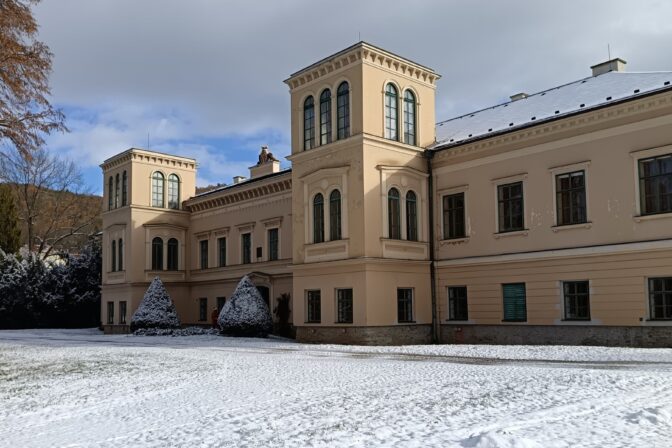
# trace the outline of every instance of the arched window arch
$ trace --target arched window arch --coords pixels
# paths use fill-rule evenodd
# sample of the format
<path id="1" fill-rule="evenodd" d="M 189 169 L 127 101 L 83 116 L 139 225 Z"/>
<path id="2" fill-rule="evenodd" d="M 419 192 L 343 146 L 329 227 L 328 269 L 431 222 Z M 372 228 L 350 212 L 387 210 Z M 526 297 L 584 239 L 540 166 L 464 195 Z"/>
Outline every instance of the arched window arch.
<path id="1" fill-rule="evenodd" d="M 174 238 L 170 238 L 167 243 L 167 270 L 172 271 L 178 271 L 178 240 Z"/>
<path id="2" fill-rule="evenodd" d="M 325 89 L 320 96 L 320 144 L 324 145 L 332 142 L 331 132 L 331 93 L 329 89 Z"/>
<path id="3" fill-rule="evenodd" d="M 127 172 L 123 170 L 122 181 L 122 206 L 126 206 L 128 201 L 128 183 Z"/>
<path id="4" fill-rule="evenodd" d="M 394 84 L 388 83 L 385 90 L 385 138 L 392 140 L 398 140 L 398 92 Z"/>
<path id="5" fill-rule="evenodd" d="M 116 244 L 116 240 L 112 240 L 111 245 L 111 271 L 114 272 L 116 271 L 117 262 L 116 258 L 117 254 Z"/>
<path id="6" fill-rule="evenodd" d="M 350 137 L 350 126 L 349 103 L 349 86 L 348 82 L 344 81 L 339 86 L 337 90 L 337 139 L 344 139 Z"/>
<path id="7" fill-rule="evenodd" d="M 339 190 L 335 189 L 330 193 L 329 200 L 330 233 L 330 240 L 339 240 L 342 238 L 341 227 L 341 194 Z"/>
<path id="8" fill-rule="evenodd" d="M 163 270 L 163 240 L 159 237 L 155 237 L 152 241 L 152 270 Z"/>
<path id="9" fill-rule="evenodd" d="M 322 194 L 318 193 L 313 200 L 313 243 L 320 243 L 324 241 L 324 199 Z"/>
<path id="10" fill-rule="evenodd" d="M 418 241 L 418 225 L 417 202 L 417 198 L 416 194 L 412 191 L 408 191 L 406 195 L 406 218 L 407 240 L 412 241 Z"/>
<path id="11" fill-rule="evenodd" d="M 416 98 L 412 91 L 406 90 L 404 94 L 404 143 L 416 146 Z"/>
<path id="12" fill-rule="evenodd" d="M 114 208 L 118 208 L 120 204 L 120 175 L 118 172 L 115 177 L 115 189 L 114 204 Z"/>
<path id="13" fill-rule="evenodd" d="M 179 209 L 180 203 L 180 182 L 179 177 L 175 174 L 170 174 L 168 177 L 168 208 L 175 209 Z"/>
<path id="14" fill-rule="evenodd" d="M 400 196 L 399 191 L 393 187 L 388 192 L 388 219 L 389 239 L 401 239 L 401 219 Z"/>
<path id="15" fill-rule="evenodd" d="M 164 189 L 165 177 L 161 172 L 155 171 L 152 176 L 152 207 L 164 207 Z"/>
<path id="16" fill-rule="evenodd" d="M 123 271 L 124 269 L 123 248 L 123 239 L 119 237 L 118 242 L 118 251 L 117 270 L 119 271 Z"/>
<path id="17" fill-rule="evenodd" d="M 311 149 L 315 147 L 315 119 L 314 100 L 312 96 L 309 96 L 304 102 L 304 150 Z"/>
<path id="18" fill-rule="evenodd" d="M 113 207 L 113 193 L 114 195 L 113 188 L 113 178 L 111 175 L 108 180 L 108 210 L 111 210 Z"/>

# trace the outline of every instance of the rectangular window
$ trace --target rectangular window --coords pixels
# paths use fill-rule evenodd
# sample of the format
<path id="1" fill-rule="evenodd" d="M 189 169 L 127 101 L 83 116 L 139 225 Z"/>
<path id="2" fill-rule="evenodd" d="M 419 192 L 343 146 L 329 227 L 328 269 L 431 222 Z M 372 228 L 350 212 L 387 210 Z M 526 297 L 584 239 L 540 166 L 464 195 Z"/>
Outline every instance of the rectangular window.
<path id="1" fill-rule="evenodd" d="M 398 321 L 400 323 L 413 322 L 413 290 L 410 288 L 398 288 L 397 291 Z"/>
<path id="2" fill-rule="evenodd" d="M 524 222 L 523 185 L 523 181 L 509 184 L 498 185 L 498 206 L 499 232 L 506 232 L 524 230 Z"/>
<path id="3" fill-rule="evenodd" d="M 666 213 L 672 212 L 672 154 L 639 160 L 640 203 L 642 215 Z"/>
<path id="4" fill-rule="evenodd" d="M 207 298 L 200 298 L 199 301 L 199 321 L 207 321 L 207 310 L 208 312 L 207 305 Z"/>
<path id="5" fill-rule="evenodd" d="M 526 311 L 526 288 L 524 283 L 514 283 L 512 284 L 503 284 L 502 287 L 503 295 L 504 321 L 515 322 L 524 322 L 527 320 Z"/>
<path id="6" fill-rule="evenodd" d="M 321 290 L 309 290 L 306 294 L 306 323 L 321 323 Z"/>
<path id="7" fill-rule="evenodd" d="M 251 233 L 245 233 L 241 235 L 241 260 L 243 264 L 247 264 L 251 263 Z"/>
<path id="8" fill-rule="evenodd" d="M 279 228 L 268 229 L 268 252 L 269 260 L 272 261 L 278 260 L 279 256 Z"/>
<path id="9" fill-rule="evenodd" d="M 220 313 L 226 302 L 226 297 L 222 296 L 218 297 L 217 298 L 217 305 L 218 313 Z"/>
<path id="10" fill-rule="evenodd" d="M 468 320 L 467 299 L 467 286 L 457 286 L 455 287 L 449 287 L 448 290 L 449 320 L 453 320 L 464 321 Z"/>
<path id="11" fill-rule="evenodd" d="M 353 289 L 337 289 L 337 323 L 353 323 Z"/>
<path id="12" fill-rule="evenodd" d="M 454 194 L 443 196 L 443 235 L 444 239 L 449 239 L 462 238 L 466 237 L 465 214 L 465 194 L 463 192 Z"/>
<path id="13" fill-rule="evenodd" d="M 586 204 L 585 175 L 585 171 L 578 171 L 574 172 L 560 174 L 556 176 L 556 206 L 557 226 L 569 225 L 585 223 L 587 221 Z"/>
<path id="14" fill-rule="evenodd" d="M 226 266 L 226 252 L 227 248 L 226 239 L 225 237 L 220 237 L 222 238 L 218 238 L 218 267 L 222 267 Z"/>
<path id="15" fill-rule="evenodd" d="M 672 320 L 672 277 L 666 277 L 662 278 L 652 278 L 648 279 L 650 310 L 650 319 L 655 320 Z"/>
<path id="16" fill-rule="evenodd" d="M 208 267 L 208 240 L 201 240 L 199 245 L 200 247 L 200 268 L 203 269 L 207 269 Z"/>
<path id="17" fill-rule="evenodd" d="M 127 306 L 127 302 L 125 301 L 120 301 L 119 304 L 119 323 L 122 324 L 126 324 Z"/>
<path id="18" fill-rule="evenodd" d="M 564 320 L 590 320 L 589 291 L 589 281 L 568 281 L 563 283 L 564 307 Z"/>
<path id="19" fill-rule="evenodd" d="M 107 323 L 110 324 L 114 324 L 114 302 L 108 300 L 107 305 Z"/>

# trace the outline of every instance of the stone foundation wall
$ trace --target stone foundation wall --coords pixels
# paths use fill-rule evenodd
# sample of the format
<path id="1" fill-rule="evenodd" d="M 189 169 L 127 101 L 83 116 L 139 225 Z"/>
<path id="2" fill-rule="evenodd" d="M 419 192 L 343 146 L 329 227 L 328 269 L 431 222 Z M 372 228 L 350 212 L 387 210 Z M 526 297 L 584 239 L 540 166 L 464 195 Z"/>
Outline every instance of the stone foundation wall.
<path id="1" fill-rule="evenodd" d="M 130 325 L 111 325 L 107 324 L 102 326 L 102 328 L 104 332 L 104 334 L 126 334 L 130 333 Z"/>
<path id="2" fill-rule="evenodd" d="M 589 326 L 581 325 L 549 326 L 522 325 L 450 325 L 442 324 L 441 329 L 441 343 L 491 344 L 512 345 L 518 344 L 531 345 L 582 345 L 640 347 L 672 347 L 672 326 L 648 326 L 644 327 L 622 326 Z"/>
<path id="3" fill-rule="evenodd" d="M 399 325 L 395 326 L 355 327 L 334 327 L 296 326 L 296 340 L 300 342 L 369 345 L 402 345 L 425 344 L 431 343 L 431 325 Z"/>

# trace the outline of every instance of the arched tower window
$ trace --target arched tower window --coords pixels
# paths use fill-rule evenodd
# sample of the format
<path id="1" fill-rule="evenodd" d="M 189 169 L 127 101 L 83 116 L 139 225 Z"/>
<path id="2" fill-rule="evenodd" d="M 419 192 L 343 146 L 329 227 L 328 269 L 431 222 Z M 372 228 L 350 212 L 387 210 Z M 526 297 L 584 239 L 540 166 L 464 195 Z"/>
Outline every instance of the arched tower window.
<path id="1" fill-rule="evenodd" d="M 304 102 L 304 150 L 311 149 L 315 147 L 315 119 L 314 100 L 312 96 L 309 96 Z"/>
<path id="2" fill-rule="evenodd" d="M 330 240 L 340 240 L 342 236 L 341 235 L 341 194 L 339 190 L 333 190 L 330 194 L 329 198 L 330 202 L 329 214 L 330 218 Z"/>
<path id="3" fill-rule="evenodd" d="M 330 143 L 332 141 L 331 134 L 331 93 L 329 89 L 325 89 L 320 96 L 320 144 L 323 145 Z"/>
<path id="4" fill-rule="evenodd" d="M 337 139 L 344 139 L 350 137 L 350 126 L 349 103 L 349 84 L 344 81 L 339 86 L 337 90 Z"/>
<path id="5" fill-rule="evenodd" d="M 115 177 L 115 186 L 114 207 L 118 208 L 120 204 L 120 175 L 118 172 Z"/>
<path id="6" fill-rule="evenodd" d="M 418 241 L 418 226 L 417 203 L 417 198 L 416 194 L 412 191 L 408 191 L 406 195 L 406 216 L 407 240 L 412 241 Z"/>
<path id="7" fill-rule="evenodd" d="M 123 239 L 121 238 L 119 239 L 118 240 L 118 259 L 117 270 L 119 271 L 123 271 L 124 269 L 123 248 Z"/>
<path id="8" fill-rule="evenodd" d="M 178 176 L 174 174 L 168 175 L 168 208 L 175 209 L 179 209 L 180 203 L 180 181 Z"/>
<path id="9" fill-rule="evenodd" d="M 153 173 L 152 178 L 152 207 L 164 207 L 164 187 L 165 179 L 162 173 L 157 171 Z"/>
<path id="10" fill-rule="evenodd" d="M 415 95 L 410 90 L 406 90 L 404 94 L 404 143 L 411 145 L 416 145 L 416 102 Z"/>
<path id="11" fill-rule="evenodd" d="M 152 241 L 152 270 L 163 270 L 163 240 L 159 237 L 155 237 Z"/>
<path id="12" fill-rule="evenodd" d="M 318 193 L 313 200 L 313 243 L 320 243 L 324 241 L 324 199 L 322 194 Z"/>
<path id="13" fill-rule="evenodd" d="M 385 91 L 385 138 L 392 140 L 398 140 L 398 92 L 395 86 L 391 84 L 387 84 Z"/>
<path id="14" fill-rule="evenodd" d="M 116 271 L 117 262 L 116 261 L 117 252 L 116 245 L 116 240 L 112 240 L 111 245 L 111 271 L 114 272 Z"/>
<path id="15" fill-rule="evenodd" d="M 111 210 L 113 207 L 113 193 L 114 195 L 113 188 L 113 178 L 111 175 L 108 180 L 108 210 Z"/>
<path id="16" fill-rule="evenodd" d="M 391 188 L 388 192 L 388 219 L 389 239 L 401 239 L 401 221 L 400 198 L 400 192 L 395 188 Z"/>
<path id="17" fill-rule="evenodd" d="M 128 202 L 128 181 L 127 172 L 123 170 L 122 179 L 122 206 L 126 206 Z"/>
<path id="18" fill-rule="evenodd" d="M 172 271 L 178 271 L 178 241 L 174 238 L 170 238 L 167 243 L 167 270 Z"/>

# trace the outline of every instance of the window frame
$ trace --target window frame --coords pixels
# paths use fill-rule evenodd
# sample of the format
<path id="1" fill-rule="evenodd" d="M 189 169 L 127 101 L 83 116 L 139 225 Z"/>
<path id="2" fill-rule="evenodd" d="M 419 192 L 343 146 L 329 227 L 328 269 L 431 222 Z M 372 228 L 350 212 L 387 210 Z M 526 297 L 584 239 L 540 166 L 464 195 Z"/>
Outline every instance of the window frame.
<path id="1" fill-rule="evenodd" d="M 324 208 L 324 196 L 321 192 L 317 192 L 313 197 L 311 202 L 312 206 L 312 222 L 313 226 L 312 233 L 312 243 L 317 244 L 325 242 L 325 231 Z"/>
<path id="2" fill-rule="evenodd" d="M 217 238 L 217 256 L 218 260 L 217 267 L 223 267 L 227 266 L 227 236 L 222 236 Z"/>
<path id="3" fill-rule="evenodd" d="M 121 202 L 122 207 L 128 205 L 128 179 L 127 172 L 128 171 L 124 170 L 122 176 L 122 204 Z"/>
<path id="4" fill-rule="evenodd" d="M 121 193 L 121 186 L 120 173 L 116 173 L 115 178 L 115 187 L 114 204 L 114 208 L 116 209 L 120 207 Z"/>
<path id="5" fill-rule="evenodd" d="M 354 293 L 353 288 L 337 288 L 335 292 L 336 306 L 336 324 L 352 324 L 354 321 Z M 344 297 L 341 295 L 347 292 L 349 292 L 349 297 Z M 346 301 L 349 300 L 349 307 L 347 303 L 344 304 L 343 301 Z M 348 316 L 348 307 L 349 309 L 349 319 Z"/>
<path id="6" fill-rule="evenodd" d="M 402 208 L 401 199 L 402 197 L 401 192 L 395 185 L 388 188 L 386 197 L 387 199 L 387 235 L 389 239 L 398 240 L 402 240 L 402 215 L 401 206 Z M 395 199 L 397 203 L 396 210 L 392 206 Z M 392 191 L 396 192 L 396 196 L 391 195 Z M 395 227 L 394 221 L 395 217 L 397 222 Z"/>
<path id="7" fill-rule="evenodd" d="M 167 208 L 174 210 L 180 210 L 181 179 L 176 173 L 171 173 L 167 179 L 167 195 L 166 204 Z"/>
<path id="8" fill-rule="evenodd" d="M 403 102 L 403 125 L 402 123 L 404 143 L 414 146 L 418 146 L 417 129 L 417 115 L 418 107 L 417 94 L 409 88 L 404 90 L 402 104 Z M 408 133 L 408 125 L 412 122 L 412 132 Z M 412 104 L 412 109 L 409 113 L 409 104 Z M 412 136 L 412 141 L 409 141 L 409 136 Z M 409 93 L 412 97 L 412 99 L 408 98 Z M 408 119 L 409 117 L 413 119 L 410 122 Z"/>
<path id="9" fill-rule="evenodd" d="M 527 300 L 527 288 L 525 282 L 512 282 L 510 283 L 502 283 L 500 289 L 502 297 L 502 322 L 515 323 L 526 323 L 528 319 Z M 505 292 L 506 286 L 518 286 L 522 285 L 523 289 L 523 307 L 525 318 L 517 318 L 513 317 L 507 318 L 506 311 L 506 303 L 507 297 Z"/>
<path id="10" fill-rule="evenodd" d="M 111 267 L 110 272 L 116 272 L 117 268 L 117 246 L 116 239 L 112 239 L 110 246 L 111 246 Z"/>
<path id="11" fill-rule="evenodd" d="M 441 224 L 442 240 L 461 240 L 469 237 L 469 233 L 467 217 L 467 186 L 456 189 L 452 189 L 441 192 L 440 197 L 441 201 L 440 205 L 441 209 Z M 451 235 L 451 227 L 452 220 L 446 221 L 446 213 L 452 210 L 458 210 L 458 207 L 452 209 L 446 210 L 446 199 L 453 197 L 462 196 L 462 235 Z"/>
<path id="12" fill-rule="evenodd" d="M 590 292 L 591 286 L 589 280 L 561 280 L 562 306 L 563 313 L 562 320 L 565 321 L 578 321 L 582 322 L 591 321 L 591 305 Z M 567 302 L 573 299 L 575 302 L 579 300 L 581 296 L 585 296 L 586 303 L 585 307 L 587 313 L 585 317 L 575 316 L 569 316 L 568 314 L 572 306 Z M 586 289 L 585 293 L 576 292 L 576 287 L 580 284 L 585 284 Z M 568 292 L 568 290 L 573 284 L 574 288 L 574 292 Z M 572 305 L 577 308 L 580 308 L 576 302 Z"/>
<path id="13" fill-rule="evenodd" d="M 305 291 L 305 323 L 310 324 L 317 324 L 321 323 L 321 289 L 310 289 Z M 312 312 L 315 312 L 315 308 L 317 308 L 318 315 L 319 315 L 317 319 L 312 314 Z M 311 300 L 317 300 L 317 307 L 312 304 L 311 305 Z"/>
<path id="14" fill-rule="evenodd" d="M 326 145 L 332 143 L 333 139 L 332 133 L 333 129 L 332 122 L 332 97 L 330 88 L 324 88 L 320 94 L 319 105 L 319 126 L 320 146 Z"/>
<path id="15" fill-rule="evenodd" d="M 119 304 L 119 324 L 123 325 L 127 324 L 127 301 L 120 301 Z"/>
<path id="16" fill-rule="evenodd" d="M 455 322 L 465 322 L 469 320 L 468 305 L 469 302 L 468 297 L 468 289 L 466 285 L 451 285 L 446 287 L 448 316 L 447 320 Z M 464 290 L 464 297 L 451 297 L 451 292 L 458 290 Z M 460 307 L 456 306 L 455 307 L 451 306 L 451 303 L 457 303 L 454 301 L 463 301 Z M 457 312 L 458 307 L 459 311 L 463 311 L 463 314 Z"/>
<path id="17" fill-rule="evenodd" d="M 166 270 L 171 271 L 179 271 L 179 242 L 178 238 L 170 237 L 166 243 Z M 171 254 L 172 247 L 176 253 Z M 174 270 L 173 267 L 173 263 L 170 262 L 174 260 Z M 174 240 L 174 244 L 170 243 Z"/>
<path id="18" fill-rule="evenodd" d="M 240 234 L 240 264 L 252 264 L 252 250 L 253 246 L 252 235 L 252 231 L 247 231 L 249 232 L 244 232 Z M 246 240 L 250 242 L 246 246 Z"/>
<path id="19" fill-rule="evenodd" d="M 203 270 L 209 268 L 209 239 L 200 239 L 198 247 L 199 249 L 199 269 Z"/>
<path id="20" fill-rule="evenodd" d="M 118 253 L 117 258 L 117 271 L 124 271 L 124 256 L 123 248 L 124 250 L 123 238 L 119 238 L 117 241 L 117 249 Z"/>
<path id="21" fill-rule="evenodd" d="M 668 276 L 661 276 L 647 277 L 646 280 L 647 302 L 647 306 L 648 320 L 654 322 L 668 322 L 672 321 L 672 289 L 665 289 L 665 282 L 672 282 L 672 275 Z M 654 305 L 652 300 L 654 294 L 662 294 L 670 297 L 663 297 L 663 317 L 656 317 L 654 311 Z M 652 291 L 652 284 L 656 281 L 663 281 L 663 289 L 659 292 Z M 669 317 L 665 317 L 665 308 L 670 308 L 668 316 Z"/>
<path id="22" fill-rule="evenodd" d="M 107 324 L 110 325 L 114 325 L 114 321 L 115 315 L 114 311 L 115 305 L 114 301 L 107 301 Z"/>
<path id="23" fill-rule="evenodd" d="M 271 227 L 266 230 L 267 235 L 268 253 L 268 261 L 276 261 L 280 259 L 280 231 L 279 227 Z M 271 238 L 273 233 L 275 234 L 275 239 Z"/>
<path id="24" fill-rule="evenodd" d="M 312 149 L 316 147 L 315 142 L 315 101 L 313 95 L 310 95 L 304 99 L 303 106 L 303 147 L 304 151 Z M 309 117 L 307 112 L 310 111 L 311 115 Z M 307 123 L 310 123 L 309 128 Z M 306 104 L 310 101 L 309 105 Z"/>
<path id="25" fill-rule="evenodd" d="M 528 226 L 527 228 L 528 220 L 526 214 L 527 192 L 527 173 L 520 174 L 492 180 L 491 182 L 493 185 L 495 222 L 494 237 L 497 238 L 508 236 L 523 235 L 527 235 L 529 231 Z M 500 186 L 509 186 L 518 183 L 522 183 L 522 215 L 523 221 L 521 229 L 504 231 L 501 231 L 499 207 L 499 190 Z"/>
<path id="26" fill-rule="evenodd" d="M 108 181 L 108 211 L 114 209 L 113 205 L 114 203 L 114 176 L 110 175 Z"/>
<path id="27" fill-rule="evenodd" d="M 405 206 L 406 236 L 405 240 L 415 242 L 419 241 L 419 225 L 418 202 L 418 195 L 413 189 L 408 189 L 404 196 Z M 409 199 L 409 195 L 413 195 L 413 199 Z M 413 207 L 410 207 L 411 203 Z"/>
<path id="28" fill-rule="evenodd" d="M 334 188 L 329 194 L 329 241 L 342 240 L 342 196 L 341 192 L 338 188 Z M 334 194 L 338 194 L 336 200 Z"/>
<path id="29" fill-rule="evenodd" d="M 384 111 L 383 117 L 384 121 L 384 138 L 393 141 L 400 141 L 399 122 L 399 87 L 390 81 L 387 81 L 383 89 Z M 394 92 L 389 91 L 394 89 Z"/>
<path id="30" fill-rule="evenodd" d="M 346 139 L 350 137 L 350 90 L 348 81 L 342 81 L 337 88 L 336 102 L 337 130 L 337 140 Z M 346 86 L 345 91 L 342 91 L 342 86 Z"/>
<path id="31" fill-rule="evenodd" d="M 555 211 L 556 227 L 565 226 L 586 224 L 588 221 L 587 214 L 586 191 L 586 174 L 585 170 L 577 170 L 554 174 L 555 186 Z M 574 207 L 573 200 L 575 194 L 583 195 L 583 219 L 574 220 L 574 212 L 582 209 L 579 207 Z M 582 177 L 582 185 L 579 189 L 571 187 L 571 182 L 574 177 L 578 177 Z M 559 183 L 562 177 L 568 177 L 570 185 L 568 189 L 561 189 Z M 569 195 L 569 207 L 563 207 L 564 202 L 563 195 Z M 569 209 L 569 219 L 566 223 L 563 218 L 565 208 Z"/>
<path id="32" fill-rule="evenodd" d="M 164 246 L 163 238 L 157 236 L 152 238 L 151 247 L 151 271 L 162 271 L 164 266 L 163 261 L 164 255 L 163 244 Z"/>
<path id="33" fill-rule="evenodd" d="M 664 159 L 668 159 L 672 161 L 672 151 L 665 154 L 658 154 L 640 158 L 637 161 L 637 170 L 639 213 L 642 216 L 650 216 L 672 214 L 672 171 L 663 174 L 651 175 L 647 177 L 642 177 L 642 163 L 650 161 L 656 161 Z M 656 195 L 659 209 L 656 211 L 647 211 L 646 208 L 646 190 L 643 186 L 646 179 L 659 179 L 664 177 L 669 185 L 668 192 L 664 194 L 668 197 L 668 208 L 663 210 L 660 203 L 663 196 L 663 194 Z"/>
<path id="34" fill-rule="evenodd" d="M 415 323 L 414 296 L 414 288 L 410 287 L 397 287 L 396 295 L 397 311 L 397 324 Z M 410 313 L 402 320 L 402 314 L 401 301 L 406 301 L 410 302 L 406 304 L 405 303 L 403 311 Z M 406 292 L 410 292 L 410 299 L 404 297 L 400 297 L 400 293 L 403 291 Z"/>
<path id="35" fill-rule="evenodd" d="M 165 182 L 166 178 L 165 174 L 160 171 L 154 171 L 151 176 L 151 206 L 154 208 L 165 208 L 165 194 L 166 196 L 165 187 Z M 160 196 L 160 206 L 158 200 Z"/>
<path id="36" fill-rule="evenodd" d="M 641 199 L 642 195 L 639 174 L 639 163 L 641 160 L 665 156 L 672 153 L 672 145 L 668 145 L 659 147 L 640 149 L 630 152 L 630 155 L 633 160 L 633 172 L 634 198 L 635 208 L 633 214 L 633 220 L 638 223 L 644 221 L 656 219 L 672 219 L 672 212 L 667 213 L 647 214 L 643 213 L 643 205 Z"/>

